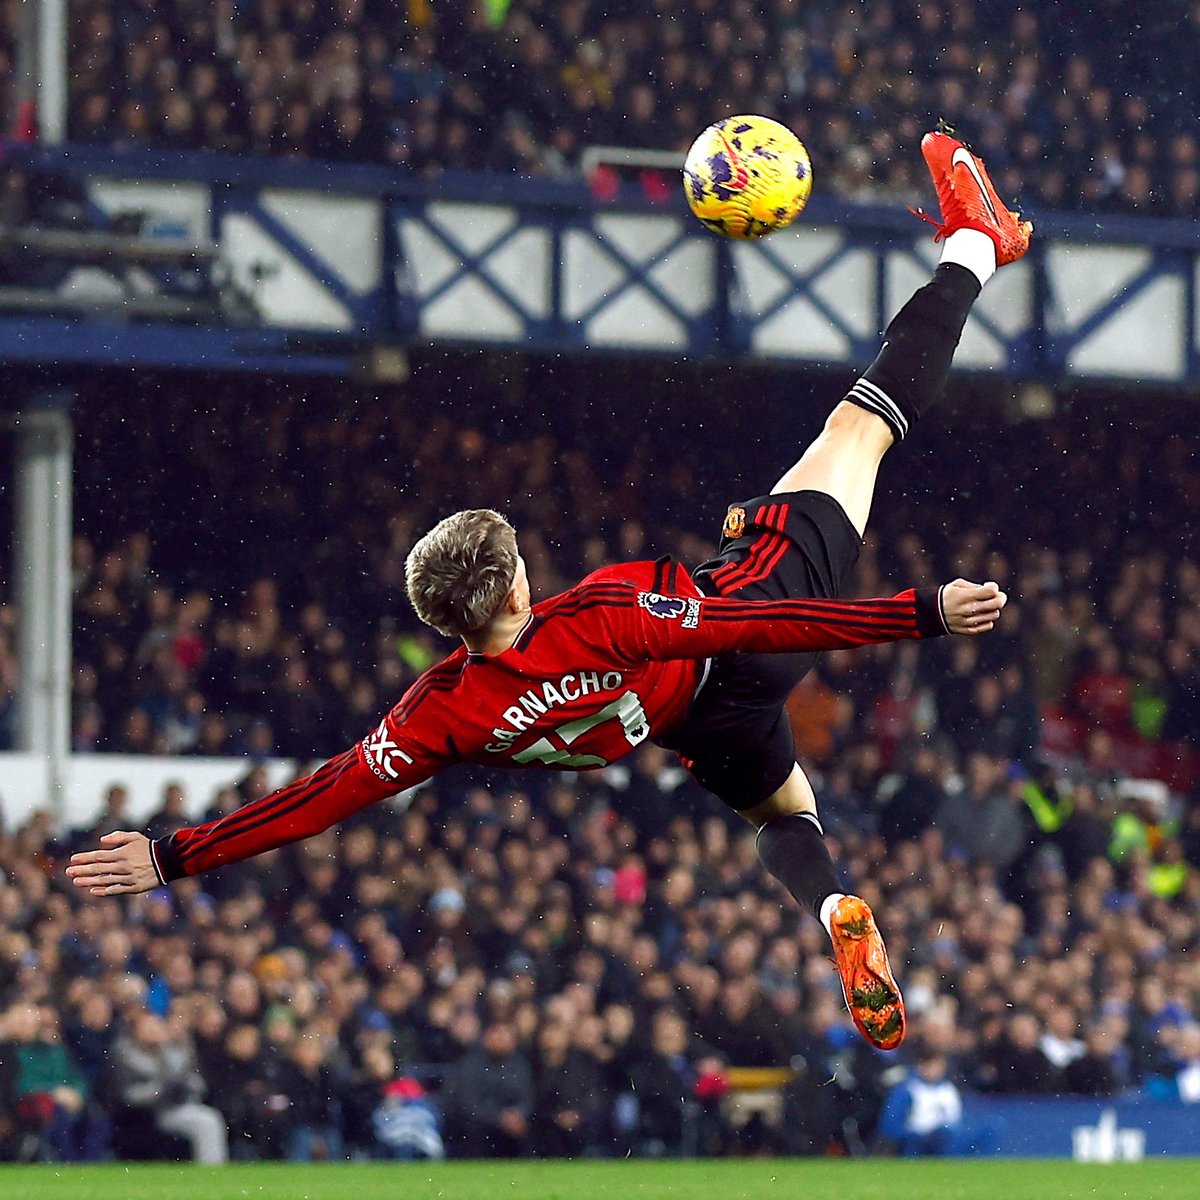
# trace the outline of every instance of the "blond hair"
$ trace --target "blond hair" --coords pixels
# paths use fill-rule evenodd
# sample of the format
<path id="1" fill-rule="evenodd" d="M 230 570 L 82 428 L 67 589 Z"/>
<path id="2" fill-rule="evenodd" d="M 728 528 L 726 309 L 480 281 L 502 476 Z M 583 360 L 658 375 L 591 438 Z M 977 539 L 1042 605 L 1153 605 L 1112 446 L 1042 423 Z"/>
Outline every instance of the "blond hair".
<path id="1" fill-rule="evenodd" d="M 480 632 L 499 614 L 514 583 L 518 557 L 515 530 L 504 517 L 491 509 L 463 510 L 442 520 L 416 543 L 406 561 L 406 590 L 419 619 L 445 635 L 459 637 Z"/>

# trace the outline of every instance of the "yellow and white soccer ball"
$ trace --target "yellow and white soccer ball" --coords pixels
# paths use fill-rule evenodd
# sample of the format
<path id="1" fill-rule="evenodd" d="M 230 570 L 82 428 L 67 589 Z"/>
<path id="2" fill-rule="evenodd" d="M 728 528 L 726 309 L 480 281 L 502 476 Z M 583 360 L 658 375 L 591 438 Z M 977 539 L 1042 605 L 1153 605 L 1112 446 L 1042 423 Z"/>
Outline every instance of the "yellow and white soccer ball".
<path id="1" fill-rule="evenodd" d="M 715 232 L 733 239 L 759 238 L 793 223 L 806 204 L 812 191 L 812 169 L 808 152 L 798 137 L 785 126 L 764 116 L 730 116 L 706 128 L 690 147 L 684 166 L 684 187 L 689 206 L 698 219 Z"/>

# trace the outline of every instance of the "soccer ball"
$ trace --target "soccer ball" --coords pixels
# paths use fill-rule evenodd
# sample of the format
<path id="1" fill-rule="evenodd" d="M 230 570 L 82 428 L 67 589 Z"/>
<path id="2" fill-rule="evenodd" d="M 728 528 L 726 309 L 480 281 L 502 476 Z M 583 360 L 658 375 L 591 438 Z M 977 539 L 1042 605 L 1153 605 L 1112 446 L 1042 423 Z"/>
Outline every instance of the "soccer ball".
<path id="1" fill-rule="evenodd" d="M 706 128 L 690 147 L 684 166 L 684 189 L 691 210 L 702 223 L 720 235 L 741 239 L 760 238 L 793 222 L 806 205 L 812 189 L 812 166 L 805 145 L 786 126 L 766 117 L 749 115 L 728 117 Z"/>

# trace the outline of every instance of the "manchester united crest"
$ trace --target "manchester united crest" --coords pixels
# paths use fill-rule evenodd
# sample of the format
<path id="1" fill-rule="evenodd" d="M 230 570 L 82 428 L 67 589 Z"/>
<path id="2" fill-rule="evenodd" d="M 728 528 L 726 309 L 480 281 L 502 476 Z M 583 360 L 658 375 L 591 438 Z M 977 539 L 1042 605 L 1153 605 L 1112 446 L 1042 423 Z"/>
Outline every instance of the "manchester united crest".
<path id="1" fill-rule="evenodd" d="M 744 534 L 746 523 L 746 515 L 744 507 L 730 506 L 725 517 L 722 532 L 723 537 L 731 540 L 739 538 Z"/>

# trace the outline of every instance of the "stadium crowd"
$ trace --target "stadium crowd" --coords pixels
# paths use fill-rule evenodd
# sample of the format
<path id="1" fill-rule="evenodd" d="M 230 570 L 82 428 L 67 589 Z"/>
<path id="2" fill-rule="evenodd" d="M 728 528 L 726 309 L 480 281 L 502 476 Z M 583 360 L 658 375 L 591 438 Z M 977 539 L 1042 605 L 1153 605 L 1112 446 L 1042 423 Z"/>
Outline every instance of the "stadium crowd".
<path id="1" fill-rule="evenodd" d="M 897 455 L 854 588 L 863 595 L 960 574 L 1001 579 L 1015 599 L 989 638 L 827 655 L 801 689 L 792 715 L 846 886 L 873 904 L 906 988 L 911 1035 L 898 1056 L 876 1054 L 849 1027 L 821 932 L 761 871 L 749 829 L 702 794 L 669 756 L 653 748 L 596 775 L 450 773 L 400 805 L 384 804 L 312 842 L 127 902 L 81 902 L 61 876 L 66 855 L 128 819 L 116 782 L 88 829 L 57 829 L 45 814 L 0 835 L 0 1136 L 7 1154 L 68 1159 L 172 1151 L 200 1158 L 755 1152 L 906 1149 L 901 1091 L 920 1077 L 991 1092 L 1108 1095 L 1133 1087 L 1191 1102 L 1200 1094 L 1200 813 L 1187 741 L 1197 736 L 1200 573 L 1184 548 L 1200 477 L 1168 415 L 1144 429 L 1082 402 L 1052 422 L 925 429 Z M 83 395 L 76 555 L 76 748 L 314 756 L 357 740 L 442 646 L 417 629 L 399 599 L 404 551 L 431 519 L 465 503 L 499 503 L 517 523 L 536 588 L 546 595 L 598 562 L 670 551 L 698 562 L 728 500 L 762 485 L 730 477 L 760 433 L 730 418 L 727 396 L 697 405 L 686 366 L 463 363 L 449 356 L 427 362 L 404 391 L 353 407 L 326 391 L 275 397 L 248 419 L 242 385 L 217 385 L 205 396 L 134 383 L 122 407 Z M 732 1066 L 791 1066 L 783 1123 L 734 1125 L 722 1103 Z M 224 812 L 266 787 L 251 765 L 241 787 L 198 798 L 168 785 L 147 832 L 168 833 L 197 805 Z M 768 426 L 817 419 L 795 411 L 794 384 L 761 380 Z M 586 413 L 557 399 L 577 393 L 586 372 L 596 393 Z M 635 393 L 654 420 L 636 425 L 623 398 Z M 256 467 L 230 449 L 252 435 Z M 1159 775 L 1172 785 L 1130 785 L 1133 775 Z M 437 400 L 459 369 L 454 406 Z"/>
<path id="2" fill-rule="evenodd" d="M 634 3 L 528 0 L 340 0 L 336 1 L 72 0 L 70 138 L 91 143 L 284 155 L 395 165 L 423 173 L 461 169 L 563 175 L 577 171 L 582 150 L 597 144 L 681 150 L 714 118 L 736 112 L 766 112 L 793 126 L 810 148 L 823 188 L 850 198 L 910 200 L 920 192 L 916 142 L 939 115 L 959 119 L 987 158 L 1002 193 L 1032 208 L 1151 212 L 1193 217 L 1200 192 L 1200 146 L 1195 129 L 1200 100 L 1191 79 L 1160 69 L 1200 36 L 1200 8 L 1184 0 L 1163 0 L 1131 21 L 1118 3 L 1015 6 L 988 0 L 911 0 L 871 7 L 844 1 L 753 0 Z"/>

